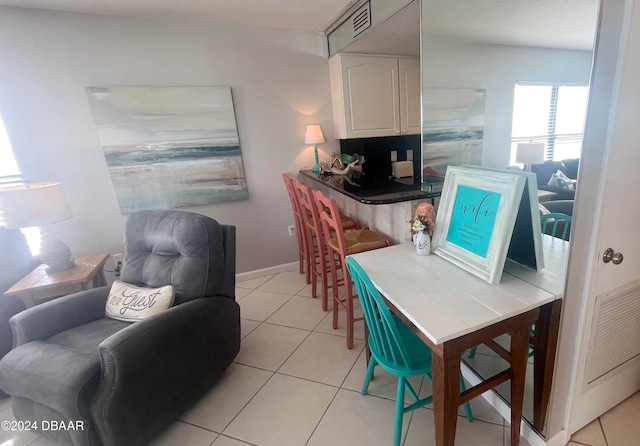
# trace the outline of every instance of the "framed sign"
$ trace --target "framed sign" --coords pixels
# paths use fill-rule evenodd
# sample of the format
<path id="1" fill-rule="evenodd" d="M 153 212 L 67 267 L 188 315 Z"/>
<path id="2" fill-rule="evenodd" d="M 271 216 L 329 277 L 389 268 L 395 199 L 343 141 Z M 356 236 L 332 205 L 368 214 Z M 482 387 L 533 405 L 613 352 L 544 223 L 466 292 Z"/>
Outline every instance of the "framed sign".
<path id="1" fill-rule="evenodd" d="M 448 260 L 475 275 L 492 284 L 499 283 L 510 242 L 525 183 L 526 177 L 507 171 L 496 171 L 474 167 L 450 166 L 446 174 L 432 242 L 434 253 Z"/>
<path id="2" fill-rule="evenodd" d="M 544 269 L 544 260 L 542 244 L 542 235 L 536 174 L 532 172 L 523 171 L 519 170 L 507 170 L 508 173 L 523 176 L 526 182 L 523 189 L 522 198 L 519 205 L 512 235 L 506 258 L 537 271 Z M 496 172 L 506 172 L 504 170 L 475 166 L 475 168 Z"/>

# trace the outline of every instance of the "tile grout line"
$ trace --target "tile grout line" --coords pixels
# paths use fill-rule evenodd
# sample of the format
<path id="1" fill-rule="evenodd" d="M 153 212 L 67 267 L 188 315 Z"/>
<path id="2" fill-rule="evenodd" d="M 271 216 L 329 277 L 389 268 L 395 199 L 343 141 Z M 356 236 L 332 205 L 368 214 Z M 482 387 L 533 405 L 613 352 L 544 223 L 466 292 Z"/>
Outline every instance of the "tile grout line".
<path id="1" fill-rule="evenodd" d="M 361 394 L 359 391 L 354 390 L 343 387 L 348 377 L 358 365 L 358 359 L 366 347 L 366 338 L 364 341 L 364 345 L 360 350 L 356 359 L 340 384 L 338 385 L 329 384 L 310 379 L 287 374 L 280 371 L 285 363 L 289 360 L 306 340 L 310 337 L 312 333 L 324 334 L 344 338 L 341 334 L 316 331 L 326 318 L 332 318 L 331 309 L 327 313 L 312 329 L 293 327 L 283 324 L 279 324 L 266 321 L 284 306 L 291 301 L 293 297 L 300 297 L 308 299 L 315 299 L 311 296 L 301 295 L 299 294 L 308 288 L 308 283 L 283 304 L 265 319 L 261 321 L 253 321 L 258 323 L 254 330 L 264 324 L 307 331 L 308 333 L 300 343 L 282 363 L 275 372 L 246 364 L 238 363 L 248 367 L 268 371 L 272 374 L 265 384 L 271 380 L 276 374 L 299 379 L 309 382 L 324 385 L 335 388 L 336 392 L 331 400 L 305 443 L 308 445 L 311 439 L 337 397 L 341 389 L 351 393 Z M 404 434 L 403 445 L 407 441 L 409 429 L 413 420 L 415 411 L 412 411 L 408 420 L 405 436 Z M 478 421 L 503 427 L 503 446 L 507 440 L 504 433 L 506 424 L 503 419 L 501 426 L 491 421 L 479 420 Z M 391 398 L 380 395 L 376 395 L 370 394 L 369 396 L 383 400 L 391 401 L 395 401 L 395 398 Z M 245 405 L 239 410 L 238 414 L 251 402 L 264 386 L 264 384 Z M 421 381 L 418 393 L 419 394 L 425 384 L 424 376 Z M 261 287 L 275 277 L 275 276 L 253 290 L 254 291 L 259 291 Z M 229 426 L 237 416 L 236 415 L 223 430 Z M 228 436 L 230 435 L 220 433 L 220 435 Z M 459 414 L 458 417 L 465 417 Z M 236 438 L 231 436 L 229 438 Z M 483 356 L 484 354 L 479 352 Z M 245 440 L 237 439 L 241 441 Z"/>
<path id="2" fill-rule="evenodd" d="M 604 437 L 606 446 L 609 446 L 609 444 L 605 430 L 603 425 L 602 424 L 601 417 L 598 417 L 598 424 Z"/>

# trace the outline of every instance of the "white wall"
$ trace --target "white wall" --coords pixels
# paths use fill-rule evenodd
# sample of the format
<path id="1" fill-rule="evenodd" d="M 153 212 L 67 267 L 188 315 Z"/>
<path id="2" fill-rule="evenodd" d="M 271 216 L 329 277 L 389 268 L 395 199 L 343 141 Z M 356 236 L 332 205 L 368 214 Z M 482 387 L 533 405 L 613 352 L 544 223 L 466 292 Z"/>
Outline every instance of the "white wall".
<path id="1" fill-rule="evenodd" d="M 490 167 L 503 168 L 509 166 L 510 160 L 512 117 L 514 93 L 514 87 L 517 81 L 588 83 L 591 69 L 592 53 L 587 51 L 572 51 L 537 48 L 440 42 L 424 39 L 422 53 L 423 61 L 423 87 L 442 88 L 463 88 L 486 89 L 485 124 L 483 155 L 483 164 Z"/>
<path id="2" fill-rule="evenodd" d="M 238 273 L 296 261 L 296 239 L 287 236 L 287 225 L 294 223 L 281 172 L 296 172 L 302 166 L 312 164 L 312 148 L 303 144 L 306 124 L 320 123 L 329 142 L 321 147 L 325 155 L 340 149 L 334 139 L 328 69 L 322 36 L 318 33 L 101 15 L 91 15 L 8 8 L 0 8 L 0 109 L 20 167 L 29 182 L 61 181 L 67 194 L 75 218 L 54 225 L 53 230 L 69 245 L 75 256 L 104 252 L 121 252 L 124 217 L 120 213 L 85 91 L 86 86 L 231 86 L 250 199 L 182 209 L 206 214 L 238 228 Z"/>

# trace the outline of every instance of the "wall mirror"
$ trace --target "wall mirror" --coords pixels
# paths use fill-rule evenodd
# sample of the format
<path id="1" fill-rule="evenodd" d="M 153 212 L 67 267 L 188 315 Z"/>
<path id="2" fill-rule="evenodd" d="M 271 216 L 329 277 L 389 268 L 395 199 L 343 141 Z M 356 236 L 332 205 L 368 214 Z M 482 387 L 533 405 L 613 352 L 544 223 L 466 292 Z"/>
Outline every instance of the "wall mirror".
<path id="1" fill-rule="evenodd" d="M 517 143 L 542 146 L 545 150 L 529 163 L 550 160 L 579 159 L 587 100 L 587 95 L 598 12 L 598 0 L 547 0 L 536 2 L 517 0 L 506 2 L 499 0 L 421 0 L 421 34 L 423 146 L 423 175 L 444 175 L 448 165 L 475 164 L 495 168 L 505 168 L 516 165 Z M 462 358 L 476 374 L 486 378 L 504 369 L 506 362 L 483 346 Z M 533 426 L 533 361 L 530 357 L 525 395 L 524 418 Z M 509 386 L 507 382 L 496 389 L 505 402 L 509 403 Z M 553 196 L 539 196 L 541 201 L 551 198 L 573 199 L 573 194 Z M 506 335 L 496 341 L 508 345 L 510 338 Z M 549 182 L 538 177 L 538 184 Z M 528 281 L 527 273 L 520 277 Z M 544 427 L 538 430 L 544 436 Z"/>
<path id="2" fill-rule="evenodd" d="M 450 164 L 476 164 L 492 168 L 505 168 L 516 165 L 518 143 L 545 146 L 542 158 L 562 160 L 579 158 L 584 121 L 585 93 L 570 93 L 588 86 L 591 72 L 592 54 L 600 0 L 543 0 L 535 2 L 528 0 L 416 0 L 408 3 L 389 19 L 352 41 L 342 52 L 420 56 L 422 67 L 422 106 L 423 122 L 422 147 L 423 181 L 430 175 L 443 175 Z M 472 358 L 462 358 L 478 374 L 487 377 L 502 369 L 505 363 L 490 350 L 479 346 Z M 525 395 L 524 418 L 533 426 L 532 380 L 528 380 Z M 554 134 L 558 137 L 551 142 L 548 133 L 551 103 L 555 106 Z M 498 389 L 501 398 L 509 405 L 508 384 Z M 531 110 L 534 115 L 514 118 L 514 110 Z M 570 199 L 561 213 L 573 212 L 573 204 Z M 523 268 L 522 280 L 529 280 L 528 272 Z M 510 343 L 507 336 L 497 342 Z M 537 181 L 547 183 L 548 178 Z M 572 198 L 567 195 L 558 198 Z"/>

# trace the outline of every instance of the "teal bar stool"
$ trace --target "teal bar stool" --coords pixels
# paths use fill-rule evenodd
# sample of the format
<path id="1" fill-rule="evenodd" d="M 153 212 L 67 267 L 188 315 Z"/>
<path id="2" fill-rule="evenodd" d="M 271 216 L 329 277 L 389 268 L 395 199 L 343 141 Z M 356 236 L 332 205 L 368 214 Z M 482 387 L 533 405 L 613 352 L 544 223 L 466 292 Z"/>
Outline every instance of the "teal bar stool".
<path id="1" fill-rule="evenodd" d="M 401 441 L 403 415 L 408 412 L 424 406 L 432 402 L 432 396 L 420 399 L 406 377 L 425 375 L 431 382 L 432 378 L 432 356 L 430 348 L 425 344 L 399 319 L 391 313 L 382 297 L 362 268 L 352 257 L 346 257 L 346 264 L 354 283 L 361 302 L 365 320 L 369 329 L 369 337 L 368 341 L 371 355 L 361 393 L 366 396 L 375 367 L 379 365 L 388 372 L 398 376 L 394 434 L 393 446 L 399 446 Z M 404 406 L 405 390 L 411 395 L 415 402 L 407 407 Z M 469 402 L 464 404 L 467 418 L 470 422 L 474 420 Z M 461 378 L 460 383 L 461 391 L 465 390 L 464 383 Z"/>

